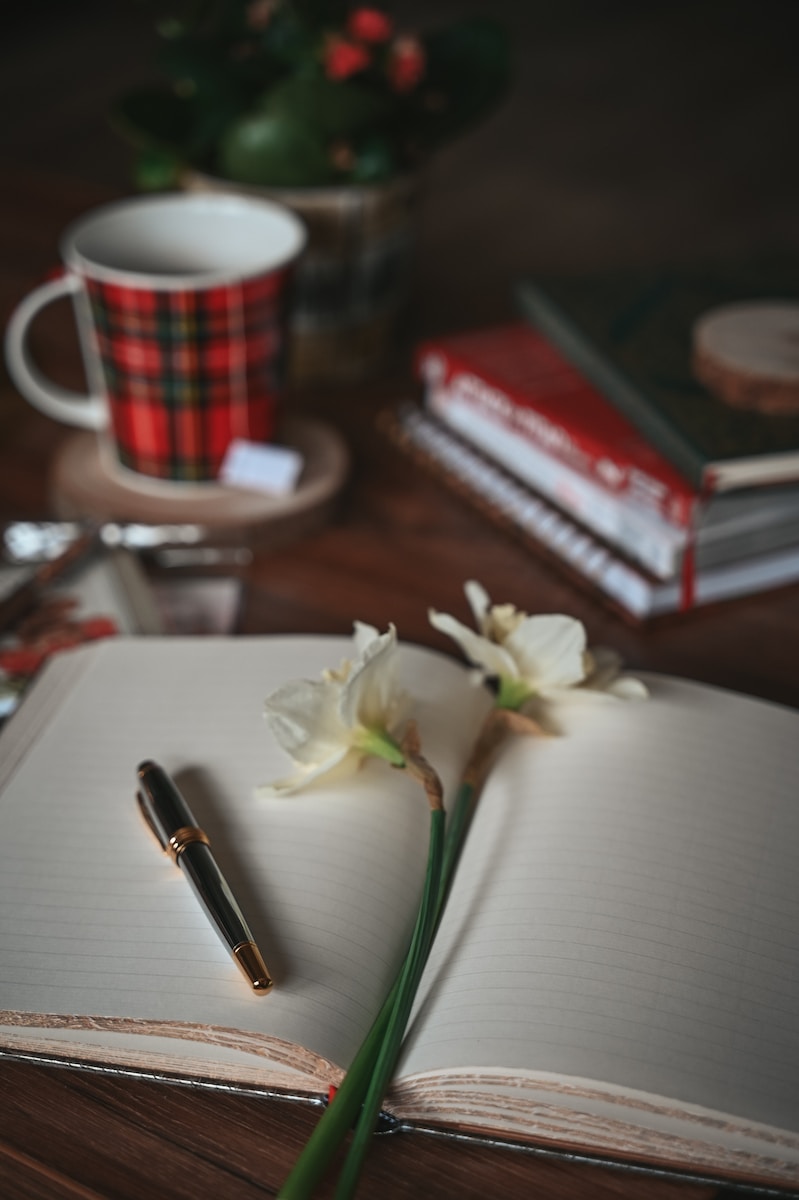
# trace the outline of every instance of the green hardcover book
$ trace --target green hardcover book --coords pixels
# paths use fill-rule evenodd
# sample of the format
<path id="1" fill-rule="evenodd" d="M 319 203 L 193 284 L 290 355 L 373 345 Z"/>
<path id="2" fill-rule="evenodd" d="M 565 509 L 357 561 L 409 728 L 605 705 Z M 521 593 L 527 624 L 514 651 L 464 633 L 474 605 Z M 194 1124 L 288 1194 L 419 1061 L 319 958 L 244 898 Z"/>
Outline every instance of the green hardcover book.
<path id="1" fill-rule="evenodd" d="M 518 301 L 527 319 L 549 338 L 695 485 L 709 492 L 764 483 L 799 480 L 799 415 L 768 415 L 731 406 L 712 395 L 694 378 L 691 367 L 692 325 L 701 314 L 726 303 L 760 300 L 799 301 L 799 264 L 784 258 L 738 266 L 558 279 L 522 280 L 517 289 Z"/>

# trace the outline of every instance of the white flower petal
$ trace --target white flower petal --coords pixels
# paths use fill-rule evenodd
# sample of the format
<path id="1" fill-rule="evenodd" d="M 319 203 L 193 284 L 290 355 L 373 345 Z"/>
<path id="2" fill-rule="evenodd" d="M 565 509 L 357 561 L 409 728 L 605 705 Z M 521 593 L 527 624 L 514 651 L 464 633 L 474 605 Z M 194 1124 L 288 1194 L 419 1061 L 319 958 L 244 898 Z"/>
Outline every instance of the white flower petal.
<path id="1" fill-rule="evenodd" d="M 483 633 L 499 644 L 505 644 L 512 633 L 527 619 L 525 613 L 521 612 L 512 604 L 494 605 L 487 616 Z"/>
<path id="2" fill-rule="evenodd" d="M 588 691 L 623 698 L 645 697 L 648 693 L 643 682 L 620 674 L 620 659 L 612 652 L 587 650 L 585 630 L 581 622 L 567 616 L 555 614 L 529 616 L 511 604 L 492 605 L 487 592 L 479 582 L 470 579 L 465 585 L 465 592 L 479 632 L 474 632 L 449 615 L 430 610 L 429 616 L 432 626 L 453 639 L 470 662 L 480 668 L 484 677 L 498 677 L 508 683 L 499 693 L 498 702 L 515 708 L 520 703 L 535 703 L 535 696 L 558 701 L 577 686 L 584 696 Z M 525 699 L 526 690 L 533 694 Z"/>
<path id="3" fill-rule="evenodd" d="M 381 730 L 392 736 L 408 714 L 409 699 L 400 684 L 398 676 L 399 656 L 396 629 L 391 625 L 386 633 L 375 637 L 365 648 L 360 661 L 355 664 L 352 675 L 342 690 L 340 704 L 342 720 L 353 729 Z"/>
<path id="4" fill-rule="evenodd" d="M 492 606 L 487 592 L 477 581 L 471 580 L 464 585 L 464 590 L 472 611 L 477 629 L 482 635 L 497 644 L 502 645 L 508 636 L 525 618 L 525 614 L 509 603 Z"/>
<path id="5" fill-rule="evenodd" d="M 350 766 L 355 767 L 361 757 L 349 747 L 343 746 L 322 761 L 302 766 L 292 775 L 268 784 L 263 784 L 256 788 L 256 795 L 260 798 L 268 798 L 291 795 L 304 788 L 310 783 L 331 772 L 344 764 L 347 758 L 351 759 Z"/>
<path id="6" fill-rule="evenodd" d="M 299 768 L 292 776 L 259 788 L 259 795 L 284 795 L 298 790 L 321 775 L 338 768 L 352 768 L 371 752 L 366 734 L 393 736 L 400 717 L 404 716 L 405 698 L 397 679 L 398 652 L 396 630 L 392 625 L 382 636 L 371 626 L 356 621 L 354 633 L 357 655 L 354 661 L 345 660 L 338 669 L 324 671 L 317 681 L 298 680 L 288 683 L 277 689 L 265 702 L 265 715 L 275 738 Z"/>
<path id="7" fill-rule="evenodd" d="M 613 678 L 618 674 L 621 667 L 621 656 L 614 650 L 608 647 L 601 646 L 588 649 L 585 654 L 585 665 L 586 677 L 584 683 L 587 687 L 597 686 L 601 689 Z"/>
<path id="8" fill-rule="evenodd" d="M 544 695 L 554 690 L 575 685 L 583 680 L 585 672 L 584 661 L 586 634 L 582 623 L 570 617 L 559 615 L 540 615 L 525 618 L 506 640 L 505 647 L 513 656 L 517 666 L 517 672 L 538 693 Z"/>
<path id="9" fill-rule="evenodd" d="M 310 764 L 323 760 L 343 746 L 346 750 L 350 743 L 350 736 L 339 715 L 338 703 L 342 685 L 334 680 L 325 678 L 317 681 L 296 680 L 282 686 L 265 700 L 265 716 L 272 732 L 278 742 L 295 761 Z"/>
<path id="10" fill-rule="evenodd" d="M 378 629 L 371 625 L 356 620 L 354 623 L 353 639 L 357 656 L 362 656 L 372 642 L 380 637 Z"/>
<path id="11" fill-rule="evenodd" d="M 611 695 L 624 700 L 646 699 L 649 695 L 648 689 L 642 681 L 632 676 L 621 674 L 607 686 L 606 691 Z"/>
<path id="12" fill-rule="evenodd" d="M 474 580 L 469 580 L 464 586 L 464 591 L 474 617 L 477 629 L 484 634 L 487 632 L 487 622 L 490 605 L 490 599 L 487 592 L 480 583 Z"/>
<path id="13" fill-rule="evenodd" d="M 343 659 L 337 668 L 325 668 L 320 675 L 322 679 L 339 684 L 343 684 L 351 673 L 353 664 L 351 660 L 347 659 Z"/>
<path id="14" fill-rule="evenodd" d="M 639 699 L 648 697 L 648 690 L 643 682 L 631 676 L 621 673 L 622 659 L 616 651 L 606 647 L 597 647 L 591 649 L 586 656 L 588 672 L 583 684 L 584 688 L 594 691 L 602 691 L 621 699 Z"/>
<path id="15" fill-rule="evenodd" d="M 428 614 L 430 622 L 434 628 L 450 637 L 457 643 L 468 660 L 481 668 L 486 676 L 492 677 L 503 676 L 515 678 L 519 675 L 513 658 L 505 649 L 467 627 L 452 616 L 431 609 Z"/>

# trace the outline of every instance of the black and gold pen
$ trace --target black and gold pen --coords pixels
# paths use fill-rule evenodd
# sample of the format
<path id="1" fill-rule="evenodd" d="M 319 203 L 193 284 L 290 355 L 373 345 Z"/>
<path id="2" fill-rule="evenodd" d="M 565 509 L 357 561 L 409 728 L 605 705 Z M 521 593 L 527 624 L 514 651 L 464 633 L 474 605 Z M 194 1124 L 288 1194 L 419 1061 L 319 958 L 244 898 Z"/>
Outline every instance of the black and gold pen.
<path id="1" fill-rule="evenodd" d="M 137 798 L 144 817 L 164 851 L 169 854 L 187 877 L 198 899 L 254 991 L 264 993 L 271 989 L 273 982 L 243 914 L 212 853 L 207 835 L 197 824 L 184 798 L 166 771 L 154 762 L 149 760 L 140 764 L 137 771 L 139 786 Z"/>

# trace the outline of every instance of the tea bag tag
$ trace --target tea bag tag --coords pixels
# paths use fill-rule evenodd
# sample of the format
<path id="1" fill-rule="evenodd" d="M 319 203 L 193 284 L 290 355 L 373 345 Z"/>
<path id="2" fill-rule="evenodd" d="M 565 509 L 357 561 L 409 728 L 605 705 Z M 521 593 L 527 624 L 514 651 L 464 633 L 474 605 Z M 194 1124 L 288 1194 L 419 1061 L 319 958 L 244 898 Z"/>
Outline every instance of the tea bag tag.
<path id="1" fill-rule="evenodd" d="M 281 445 L 253 443 L 242 439 L 234 439 L 229 445 L 219 471 L 219 481 L 227 486 L 256 491 L 277 496 L 287 495 L 294 491 L 303 466 L 303 456 L 295 449 Z"/>

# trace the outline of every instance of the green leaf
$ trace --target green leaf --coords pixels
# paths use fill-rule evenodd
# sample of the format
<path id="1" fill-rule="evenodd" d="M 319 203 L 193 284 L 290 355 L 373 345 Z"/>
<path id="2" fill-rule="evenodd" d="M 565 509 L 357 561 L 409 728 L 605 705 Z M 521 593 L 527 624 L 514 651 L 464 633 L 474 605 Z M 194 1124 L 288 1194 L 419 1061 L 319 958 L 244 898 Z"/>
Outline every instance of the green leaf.
<path id="1" fill-rule="evenodd" d="M 310 24 L 334 27 L 342 25 L 351 7 L 351 0 L 294 0 L 293 6 L 306 22 Z"/>
<path id="2" fill-rule="evenodd" d="M 120 98 L 112 108 L 110 114 L 111 122 L 120 134 L 135 145 L 143 146 L 148 145 L 166 148 L 182 147 L 188 144 L 194 127 L 195 115 L 192 103 L 178 96 L 170 89 L 154 87 L 135 90 Z"/>
<path id="3" fill-rule="evenodd" d="M 352 180 L 359 183 L 373 183 L 390 178 L 397 170 L 396 158 L 388 139 L 376 135 L 367 139 L 355 148 L 355 163 L 351 173 Z"/>
<path id="4" fill-rule="evenodd" d="M 282 72 L 302 70 L 304 65 L 309 62 L 315 63 L 318 40 L 317 30 L 302 21 L 295 5 L 284 5 L 278 7 L 273 13 L 257 44 L 256 60 L 263 65 L 264 59 L 271 61 L 278 70 Z"/>
<path id="5" fill-rule="evenodd" d="M 157 57 L 157 66 L 164 74 L 187 90 L 202 91 L 206 89 L 215 90 L 224 86 L 230 70 L 224 42 L 211 42 L 188 36 L 181 36 L 164 42 Z"/>
<path id="6" fill-rule="evenodd" d="M 429 147 L 454 136 L 485 117 L 502 100 L 510 81 L 510 53 L 507 35 L 502 25 L 488 18 L 474 18 L 462 21 L 446 29 L 429 34 L 425 39 L 427 71 L 422 85 L 412 96 L 416 112 L 409 123 L 420 143 Z"/>
<path id="7" fill-rule="evenodd" d="M 143 191 L 160 191 L 178 187 L 182 169 L 185 165 L 183 159 L 171 152 L 158 149 L 144 149 L 138 154 L 134 168 L 134 180 L 138 188 Z"/>
<path id="8" fill-rule="evenodd" d="M 301 121 L 323 139 L 350 138 L 376 128 L 385 122 L 393 112 L 394 104 L 391 98 L 365 85 L 351 81 L 336 82 L 317 74 L 287 79 L 263 95 L 260 106 L 265 112 L 275 115 L 290 115 Z"/>
<path id="9" fill-rule="evenodd" d="M 232 125 L 223 137 L 220 148 L 218 165 L 223 175 L 232 180 L 248 184 L 280 186 L 311 186 L 327 183 L 333 174 L 325 145 L 301 121 L 288 114 L 258 112 L 244 117 Z"/>

